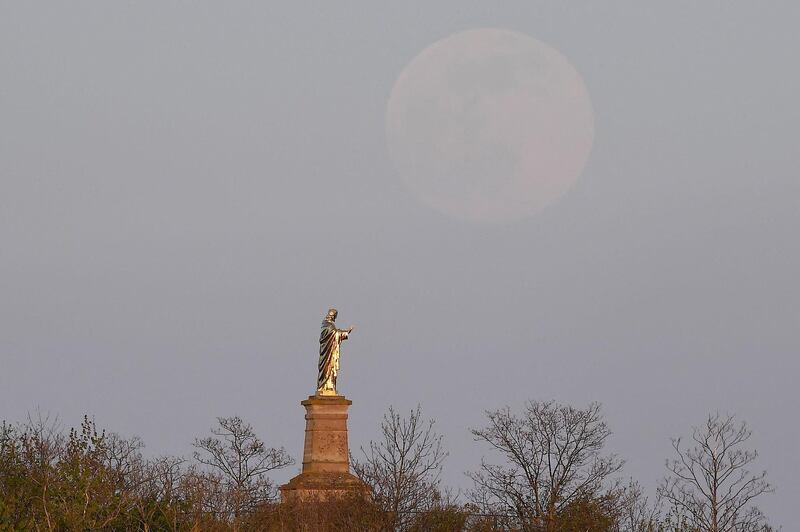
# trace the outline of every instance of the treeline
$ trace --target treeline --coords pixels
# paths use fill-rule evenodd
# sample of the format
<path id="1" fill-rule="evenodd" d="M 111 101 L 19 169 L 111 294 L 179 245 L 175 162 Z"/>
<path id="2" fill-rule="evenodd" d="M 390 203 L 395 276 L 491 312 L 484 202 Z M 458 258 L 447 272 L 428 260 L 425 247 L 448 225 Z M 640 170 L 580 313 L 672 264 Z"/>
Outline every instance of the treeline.
<path id="1" fill-rule="evenodd" d="M 674 456 L 666 462 L 665 476 L 654 497 L 646 497 L 637 482 L 623 477 L 623 460 L 605 448 L 611 432 L 597 403 L 582 409 L 553 402 L 529 402 L 519 413 L 507 408 L 486 412 L 485 425 L 471 431 L 484 456 L 474 470 L 467 473 L 473 484 L 468 490 L 456 493 L 441 484 L 441 472 L 447 453 L 433 421 L 426 421 L 418 407 L 405 418 L 390 407 L 374 441 L 351 456 L 352 471 L 371 488 L 371 499 L 353 498 L 327 502 L 281 503 L 269 473 L 296 463 L 283 448 L 269 448 L 246 422 L 237 417 L 219 418 L 208 436 L 194 440 L 194 456 L 144 458 L 142 440 L 99 430 L 88 416 L 79 428 L 63 430 L 50 418 L 35 415 L 18 424 L 3 423 L 0 429 L 0 530 L 265 530 L 463 531 L 632 532 L 751 532 L 772 530 L 754 500 L 772 489 L 763 473 L 750 472 L 758 453 L 746 447 L 752 431 L 732 416 L 709 415 L 704 424 L 693 429 L 689 440 L 673 439 Z"/>

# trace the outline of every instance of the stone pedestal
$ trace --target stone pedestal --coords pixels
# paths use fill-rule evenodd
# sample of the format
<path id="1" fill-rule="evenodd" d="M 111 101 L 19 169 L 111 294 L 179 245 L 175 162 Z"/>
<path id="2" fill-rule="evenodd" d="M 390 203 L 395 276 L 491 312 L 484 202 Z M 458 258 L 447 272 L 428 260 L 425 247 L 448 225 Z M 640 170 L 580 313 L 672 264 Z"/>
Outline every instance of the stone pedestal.
<path id="1" fill-rule="evenodd" d="M 280 488 L 283 500 L 313 498 L 322 500 L 352 494 L 367 495 L 368 487 L 349 472 L 349 458 L 347 424 L 347 411 L 352 402 L 343 396 L 311 396 L 301 403 L 306 409 L 306 424 L 302 472 Z"/>

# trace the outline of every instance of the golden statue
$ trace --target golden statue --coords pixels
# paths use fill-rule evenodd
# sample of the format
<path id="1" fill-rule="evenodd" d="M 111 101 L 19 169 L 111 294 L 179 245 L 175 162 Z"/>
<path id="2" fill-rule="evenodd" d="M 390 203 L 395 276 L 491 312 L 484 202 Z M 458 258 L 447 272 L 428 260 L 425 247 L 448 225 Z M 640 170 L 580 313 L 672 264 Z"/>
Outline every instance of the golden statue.
<path id="1" fill-rule="evenodd" d="M 338 314 L 337 309 L 329 309 L 327 314 L 323 321 L 321 326 L 318 371 L 317 394 L 325 396 L 338 395 L 336 389 L 336 382 L 339 369 L 340 343 L 347 338 L 352 331 L 353 327 L 346 329 L 337 329 L 334 322 Z"/>

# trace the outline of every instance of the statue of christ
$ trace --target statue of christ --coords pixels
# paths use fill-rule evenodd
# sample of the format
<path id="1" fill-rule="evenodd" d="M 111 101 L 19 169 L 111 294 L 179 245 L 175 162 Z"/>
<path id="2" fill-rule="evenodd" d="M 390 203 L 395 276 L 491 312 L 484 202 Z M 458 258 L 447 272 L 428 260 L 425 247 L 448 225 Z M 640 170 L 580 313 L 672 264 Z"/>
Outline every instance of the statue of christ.
<path id="1" fill-rule="evenodd" d="M 318 368 L 317 395 L 338 395 L 336 389 L 336 382 L 339 369 L 340 343 L 347 338 L 352 331 L 353 327 L 346 329 L 336 329 L 335 320 L 338 314 L 337 309 L 330 309 L 323 321 L 321 326 Z"/>

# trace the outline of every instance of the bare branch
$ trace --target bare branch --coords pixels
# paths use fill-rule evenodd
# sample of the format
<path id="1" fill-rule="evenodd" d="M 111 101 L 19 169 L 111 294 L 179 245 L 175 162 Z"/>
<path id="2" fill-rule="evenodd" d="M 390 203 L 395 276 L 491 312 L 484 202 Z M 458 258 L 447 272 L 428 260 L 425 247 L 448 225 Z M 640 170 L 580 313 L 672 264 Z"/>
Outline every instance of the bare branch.
<path id="1" fill-rule="evenodd" d="M 757 452 L 740 448 L 753 434 L 745 422 L 737 423 L 734 416 L 716 413 L 708 416 L 703 427 L 693 429 L 692 439 L 696 445 L 690 448 L 682 448 L 679 439 L 673 440 L 673 448 L 679 458 L 667 461 L 667 468 L 670 474 L 659 486 L 659 495 L 672 504 L 672 517 L 698 529 L 716 532 L 755 532 L 767 529 L 766 519 L 757 507 L 751 504 L 756 497 L 774 490 L 766 480 L 766 473 L 751 474 L 747 467 L 758 458 Z"/>

